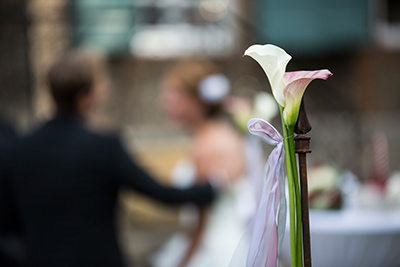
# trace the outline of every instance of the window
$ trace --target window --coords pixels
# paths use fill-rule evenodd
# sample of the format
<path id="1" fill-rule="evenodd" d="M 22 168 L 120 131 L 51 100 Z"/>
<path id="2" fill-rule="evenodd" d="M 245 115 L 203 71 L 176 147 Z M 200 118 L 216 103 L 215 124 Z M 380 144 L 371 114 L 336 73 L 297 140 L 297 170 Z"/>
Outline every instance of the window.
<path id="1" fill-rule="evenodd" d="M 393 49 L 400 49 L 400 1 L 396 0 L 376 0 L 376 10 L 375 37 L 377 43 L 386 48 Z"/>
<path id="2" fill-rule="evenodd" d="M 231 11 L 234 7 L 234 0 L 198 0 L 166 1 L 154 2 L 144 1 L 136 6 L 137 17 L 137 23 L 130 41 L 130 51 L 135 55 L 139 57 L 162 58 L 167 58 L 184 56 L 196 54 L 201 54 L 207 56 L 228 56 L 234 51 L 237 37 L 235 31 L 235 21 Z"/>
<path id="3" fill-rule="evenodd" d="M 111 54 L 130 53 L 138 57 L 151 58 L 167 58 L 199 54 L 210 56 L 226 56 L 233 52 L 237 43 L 237 38 L 235 30 L 235 20 L 232 12 L 235 8 L 236 0 L 160 0 L 156 1 L 146 0 L 116 0 L 112 1 L 102 0 L 95 1 L 87 0 L 73 0 L 72 5 L 74 24 L 74 36 L 75 44 L 97 48 Z"/>

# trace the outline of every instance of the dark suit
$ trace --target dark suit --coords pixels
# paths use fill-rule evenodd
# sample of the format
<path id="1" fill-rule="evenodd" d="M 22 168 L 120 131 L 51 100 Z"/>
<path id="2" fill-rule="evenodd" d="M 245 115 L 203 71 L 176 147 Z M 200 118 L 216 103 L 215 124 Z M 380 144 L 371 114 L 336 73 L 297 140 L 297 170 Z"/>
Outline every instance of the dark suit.
<path id="1" fill-rule="evenodd" d="M 18 267 L 22 266 L 22 262 L 24 257 L 23 252 L 24 252 L 21 238 L 15 228 L 16 224 L 12 224 L 8 230 L 6 234 L 0 235 L 0 267 Z M 14 129 L 8 122 L 0 117 L 0 167 L 4 165 L 4 159 L 8 157 L 7 152 L 8 148 L 14 144 L 17 140 L 17 135 Z M 0 214 L 0 221 L 5 219 Z"/>
<path id="2" fill-rule="evenodd" d="M 215 195 L 209 184 L 184 190 L 179 190 L 165 187 L 155 182 L 140 168 L 134 163 L 124 150 L 116 137 L 94 134 L 85 129 L 81 123 L 72 117 L 59 116 L 20 142 L 13 150 L 2 173 L 4 177 L 0 190 L 0 216 L 1 220 L 0 231 L 19 224 L 26 239 L 28 266 L 52 267 L 65 266 L 86 266 L 122 266 L 121 259 L 115 233 L 114 214 L 119 186 L 125 185 L 163 202 L 172 203 L 179 203 L 188 201 L 203 204 L 210 202 Z"/>

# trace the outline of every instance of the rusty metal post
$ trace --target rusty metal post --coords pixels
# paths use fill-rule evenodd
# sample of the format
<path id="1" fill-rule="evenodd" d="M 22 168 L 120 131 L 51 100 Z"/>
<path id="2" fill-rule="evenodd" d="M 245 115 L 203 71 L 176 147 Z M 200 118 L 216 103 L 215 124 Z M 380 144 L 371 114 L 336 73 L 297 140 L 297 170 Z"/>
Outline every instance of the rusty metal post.
<path id="1" fill-rule="evenodd" d="M 306 154 L 311 153 L 310 146 L 310 138 L 307 134 L 312 128 L 308 120 L 305 109 L 304 104 L 304 100 L 302 100 L 298 119 L 294 129 L 294 131 L 297 135 L 294 137 L 295 143 L 295 151 L 298 155 L 299 169 L 300 176 L 301 198 L 302 215 L 303 239 L 303 258 L 305 267 L 311 267 L 311 242 L 310 238 L 309 215 L 308 194 L 307 165 Z"/>

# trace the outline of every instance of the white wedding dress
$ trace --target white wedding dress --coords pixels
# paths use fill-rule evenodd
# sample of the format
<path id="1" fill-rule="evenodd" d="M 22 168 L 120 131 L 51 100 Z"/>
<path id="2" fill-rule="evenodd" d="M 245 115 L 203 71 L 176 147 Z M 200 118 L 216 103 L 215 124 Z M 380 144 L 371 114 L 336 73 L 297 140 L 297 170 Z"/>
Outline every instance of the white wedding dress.
<path id="1" fill-rule="evenodd" d="M 244 178 L 238 178 L 233 181 L 229 187 L 221 192 L 210 208 L 207 218 L 206 228 L 202 237 L 201 243 L 187 267 L 221 267 L 228 266 L 239 241 L 243 234 L 255 208 L 255 201 L 254 194 L 249 182 Z M 171 239 L 163 246 L 161 250 L 154 254 L 152 261 L 154 267 L 174 267 L 178 266 L 186 252 L 190 241 L 184 230 L 173 235 Z M 178 163 L 172 174 L 172 178 L 176 187 L 185 187 L 193 184 L 195 175 L 195 167 L 190 161 L 183 161 Z M 181 211 L 182 223 L 185 225 L 193 226 L 193 212 L 196 207 L 190 207 L 184 206 Z M 189 216 L 189 220 L 185 219 Z"/>

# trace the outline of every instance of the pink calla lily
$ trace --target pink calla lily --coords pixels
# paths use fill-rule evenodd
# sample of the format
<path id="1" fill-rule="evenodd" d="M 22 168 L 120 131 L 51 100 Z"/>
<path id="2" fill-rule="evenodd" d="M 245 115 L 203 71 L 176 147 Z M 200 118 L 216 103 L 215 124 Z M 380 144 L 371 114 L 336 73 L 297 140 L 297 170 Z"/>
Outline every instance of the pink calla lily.
<path id="1" fill-rule="evenodd" d="M 298 115 L 302 98 L 305 91 L 310 82 L 316 79 L 323 79 L 325 80 L 333 74 L 327 69 L 312 71 L 303 71 L 287 72 L 283 75 L 283 79 L 285 86 L 283 91 L 285 102 L 283 117 L 288 128 L 289 127 L 293 127 L 297 120 Z"/>
<path id="2" fill-rule="evenodd" d="M 297 120 L 300 104 L 305 90 L 310 82 L 315 79 L 326 79 L 333 74 L 328 70 L 306 71 L 285 72 L 286 66 L 292 57 L 282 49 L 276 46 L 269 44 L 265 45 L 252 45 L 245 51 L 245 55 L 250 56 L 260 64 L 267 76 L 271 86 L 273 94 L 278 104 L 284 108 L 283 118 L 287 127 L 293 127 Z"/>

